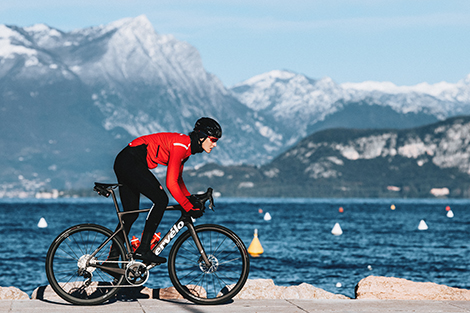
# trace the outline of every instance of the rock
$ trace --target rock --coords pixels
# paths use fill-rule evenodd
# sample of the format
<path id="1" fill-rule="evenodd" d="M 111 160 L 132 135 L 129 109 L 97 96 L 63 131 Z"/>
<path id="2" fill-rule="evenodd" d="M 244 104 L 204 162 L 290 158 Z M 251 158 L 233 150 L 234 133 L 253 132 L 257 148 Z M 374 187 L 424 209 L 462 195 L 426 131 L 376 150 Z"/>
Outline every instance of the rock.
<path id="1" fill-rule="evenodd" d="M 159 290 L 158 295 L 158 299 L 183 299 L 183 298 L 176 289 L 177 288 L 171 287 L 167 287 L 169 288 L 157 289 Z M 204 288 L 193 285 L 187 285 L 186 287 L 191 290 L 193 294 L 197 294 L 201 297 L 208 297 Z"/>
<path id="2" fill-rule="evenodd" d="M 405 279 L 390 277 L 384 277 L 370 276 L 361 280 L 356 287 L 356 299 L 368 299 L 391 300 L 470 300 L 470 290 L 449 287 L 444 285 L 439 285 L 435 283 L 425 282 L 413 282 Z"/>
<path id="3" fill-rule="evenodd" d="M 31 299 L 29 297 L 26 293 L 15 287 L 0 287 L 0 300 L 27 300 Z"/>
<path id="4" fill-rule="evenodd" d="M 158 289 L 157 298 L 158 299 L 170 300 L 177 299 L 183 299 L 183 298 L 177 290 L 173 287 L 167 287 L 169 288 Z"/>
<path id="5" fill-rule="evenodd" d="M 334 294 L 306 283 L 303 283 L 297 286 L 291 286 L 287 287 L 275 285 L 272 279 L 258 279 L 254 280 L 248 280 L 243 288 L 240 292 L 234 299 L 350 299 L 344 295 Z"/>

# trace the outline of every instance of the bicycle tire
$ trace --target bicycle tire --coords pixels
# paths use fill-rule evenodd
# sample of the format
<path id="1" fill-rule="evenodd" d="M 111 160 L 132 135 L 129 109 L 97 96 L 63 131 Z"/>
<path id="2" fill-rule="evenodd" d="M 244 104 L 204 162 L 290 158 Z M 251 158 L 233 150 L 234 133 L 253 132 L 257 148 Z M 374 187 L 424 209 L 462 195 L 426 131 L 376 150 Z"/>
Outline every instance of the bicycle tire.
<path id="1" fill-rule="evenodd" d="M 73 304 L 86 305 L 94 305 L 102 303 L 113 297 L 119 289 L 119 287 L 125 280 L 125 274 L 116 274 L 112 275 L 95 266 L 90 266 L 86 267 L 86 262 L 94 251 L 114 233 L 112 231 L 102 226 L 94 224 L 81 224 L 69 228 L 60 234 L 53 242 L 48 251 L 46 259 L 46 272 L 48 280 L 53 290 L 63 299 Z M 101 264 L 107 259 L 111 244 L 115 244 L 118 249 L 121 261 L 126 261 L 126 251 L 122 242 L 119 238 L 115 237 L 94 256 L 92 263 Z M 121 269 L 125 263 L 116 263 Z"/>
<path id="2" fill-rule="evenodd" d="M 170 278 L 175 288 L 184 298 L 197 304 L 219 304 L 226 303 L 238 294 L 243 287 L 248 277 L 250 264 L 248 253 L 246 247 L 242 241 L 234 232 L 220 225 L 206 224 L 196 226 L 195 230 L 208 257 L 213 264 L 209 269 L 205 264 L 188 230 L 177 239 L 170 252 L 168 269 Z"/>

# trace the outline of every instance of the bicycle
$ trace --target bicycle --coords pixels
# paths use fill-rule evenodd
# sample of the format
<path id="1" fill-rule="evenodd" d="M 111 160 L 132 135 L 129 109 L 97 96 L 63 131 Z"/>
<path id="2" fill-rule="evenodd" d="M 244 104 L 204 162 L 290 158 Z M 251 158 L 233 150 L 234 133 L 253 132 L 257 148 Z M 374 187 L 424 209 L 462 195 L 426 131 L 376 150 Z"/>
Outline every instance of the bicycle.
<path id="1" fill-rule="evenodd" d="M 144 263 L 134 259 L 130 242 L 123 225 L 123 216 L 127 214 L 150 212 L 150 208 L 126 212 L 120 210 L 114 189 L 121 185 L 113 184 L 95 183 L 94 190 L 104 197 L 112 196 L 120 226 L 114 232 L 105 227 L 95 224 L 81 224 L 71 227 L 64 231 L 52 242 L 46 257 L 46 274 L 52 289 L 62 298 L 70 303 L 82 305 L 93 305 L 105 302 L 114 297 L 121 288 L 142 286 L 149 278 L 149 270 L 158 265 Z M 178 205 L 169 205 L 165 210 L 181 210 L 181 216 L 160 241 L 151 250 L 158 255 L 166 248 L 173 239 L 177 238 L 170 251 L 168 258 L 168 266 L 169 276 L 174 287 L 184 298 L 197 304 L 217 304 L 226 303 L 239 293 L 248 278 L 250 262 L 246 247 L 242 241 L 234 232 L 223 226 L 212 224 L 194 225 L 194 220 Z M 209 201 L 209 208 L 214 210 L 213 191 L 210 187 L 205 194 L 195 196 L 203 205 L 204 212 L 206 202 Z M 112 244 L 117 246 L 119 253 L 119 260 L 106 260 Z M 125 243 L 117 236 L 121 231 L 123 235 Z M 184 227 L 188 229 L 177 237 Z"/>

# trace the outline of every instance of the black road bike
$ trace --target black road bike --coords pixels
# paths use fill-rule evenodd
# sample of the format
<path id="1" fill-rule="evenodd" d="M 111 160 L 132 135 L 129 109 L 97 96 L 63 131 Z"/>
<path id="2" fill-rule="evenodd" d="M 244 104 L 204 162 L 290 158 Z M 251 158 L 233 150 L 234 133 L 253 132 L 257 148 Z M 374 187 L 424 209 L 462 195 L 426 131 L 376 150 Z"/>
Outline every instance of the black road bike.
<path id="1" fill-rule="evenodd" d="M 150 208 L 125 212 L 120 210 L 114 189 L 120 184 L 111 184 L 95 183 L 94 190 L 106 197 L 112 196 L 120 226 L 114 232 L 105 227 L 95 224 L 81 224 L 68 228 L 55 239 L 49 248 L 46 259 L 46 274 L 51 287 L 63 299 L 74 304 L 93 305 L 102 303 L 114 297 L 121 288 L 142 286 L 149 279 L 149 270 L 159 264 L 148 264 L 134 259 L 129 238 L 124 229 L 122 217 L 127 214 L 150 212 Z M 246 247 L 240 238 L 228 228 L 213 224 L 194 225 L 192 217 L 185 213 L 179 205 L 169 206 L 165 210 L 180 210 L 182 215 L 152 250 L 158 256 L 173 239 L 177 238 L 171 249 L 168 259 L 169 276 L 175 289 L 186 299 L 198 304 L 220 304 L 228 301 L 238 294 L 243 287 L 249 275 L 249 258 Z M 214 205 L 211 187 L 205 193 L 197 196 L 205 211 L 205 204 L 209 199 L 209 208 L 213 210 Z M 119 252 L 119 260 L 107 260 L 111 245 L 115 245 Z M 121 231 L 124 236 L 124 243 L 118 235 Z M 178 238 L 177 235 L 186 227 L 187 229 Z"/>

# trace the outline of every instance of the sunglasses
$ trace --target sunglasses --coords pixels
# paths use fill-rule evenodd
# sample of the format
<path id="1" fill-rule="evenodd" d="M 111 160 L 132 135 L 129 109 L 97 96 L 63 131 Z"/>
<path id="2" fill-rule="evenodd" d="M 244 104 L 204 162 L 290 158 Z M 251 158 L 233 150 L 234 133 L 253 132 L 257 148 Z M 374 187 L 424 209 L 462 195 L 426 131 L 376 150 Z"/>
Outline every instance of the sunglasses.
<path id="1" fill-rule="evenodd" d="M 214 137 L 208 136 L 209 139 L 212 143 L 216 143 L 218 140 L 218 138 Z"/>
<path id="2" fill-rule="evenodd" d="M 211 136 L 208 135 L 201 131 L 199 132 L 204 135 L 208 138 L 209 138 L 209 139 L 212 143 L 216 143 L 217 142 L 219 138 L 218 138 Z"/>

